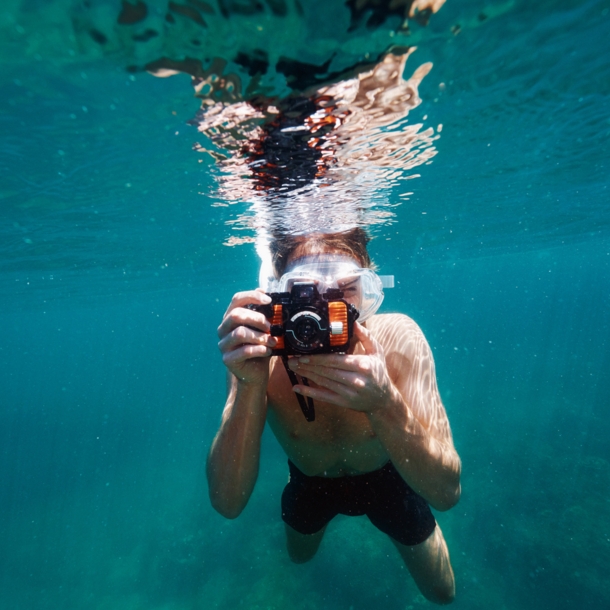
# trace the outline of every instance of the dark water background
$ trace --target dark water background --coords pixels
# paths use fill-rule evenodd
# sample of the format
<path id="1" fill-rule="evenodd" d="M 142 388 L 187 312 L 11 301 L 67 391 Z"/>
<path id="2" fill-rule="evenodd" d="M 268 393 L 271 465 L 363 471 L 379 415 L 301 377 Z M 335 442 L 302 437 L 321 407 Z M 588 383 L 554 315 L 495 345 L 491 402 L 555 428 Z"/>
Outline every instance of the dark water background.
<path id="1" fill-rule="evenodd" d="M 185 76 L 162 81 L 143 74 L 130 76 L 106 60 L 75 66 L 33 58 L 3 66 L 1 110 L 0 341 L 0 608 L 15 609 L 354 608 L 416 609 L 428 605 L 418 593 L 390 543 L 364 519 L 336 518 L 316 559 L 304 566 L 291 565 L 285 551 L 278 503 L 287 474 L 283 452 L 266 432 L 260 477 L 250 504 L 237 521 L 226 521 L 210 509 L 202 464 L 224 402 L 224 371 L 217 352 L 215 329 L 233 291 L 256 284 L 257 264 L 252 247 L 223 248 L 234 208 L 211 208 L 212 168 L 199 164 L 190 146 L 195 137 L 184 124 L 197 110 Z M 418 61 L 432 60 L 436 67 L 421 87 L 422 105 L 417 112 L 444 126 L 435 161 L 422 169 L 411 200 L 398 209 L 398 222 L 378 232 L 370 250 L 383 273 L 394 273 L 400 284 L 388 293 L 383 311 L 405 311 L 421 325 L 434 350 L 440 387 L 464 466 L 462 500 L 452 511 L 437 515 L 448 541 L 458 584 L 457 609 L 609 608 L 610 498 L 609 337 L 610 242 L 607 186 L 610 74 L 606 51 L 610 25 L 607 1 L 581 3 L 517 3 L 490 23 L 420 47 Z M 439 29 L 458 17 L 449 3 L 439 14 Z"/>

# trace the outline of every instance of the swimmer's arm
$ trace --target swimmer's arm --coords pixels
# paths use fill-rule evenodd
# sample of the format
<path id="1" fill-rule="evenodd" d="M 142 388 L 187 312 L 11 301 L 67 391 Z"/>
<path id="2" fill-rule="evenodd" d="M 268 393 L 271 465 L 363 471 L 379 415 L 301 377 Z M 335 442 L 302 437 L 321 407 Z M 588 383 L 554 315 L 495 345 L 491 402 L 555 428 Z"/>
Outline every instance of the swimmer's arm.
<path id="1" fill-rule="evenodd" d="M 261 439 L 266 417 L 267 407 L 266 393 L 269 376 L 270 356 L 275 340 L 269 333 L 270 324 L 263 314 L 247 307 L 251 305 L 270 303 L 271 299 L 260 290 L 235 293 L 218 329 L 219 341 L 218 345 L 229 374 L 229 390 L 219 430 L 213 442 L 208 456 L 207 473 L 211 503 L 215 509 L 227 518 L 236 518 L 245 507 L 253 490 L 258 475 Z"/>
<path id="2" fill-rule="evenodd" d="M 448 510 L 458 502 L 461 491 L 460 483 L 461 463 L 454 446 L 448 419 L 438 391 L 433 357 L 429 346 L 423 334 L 414 322 L 409 319 L 410 325 L 396 325 L 397 340 L 387 359 L 394 359 L 392 369 L 398 372 L 386 402 L 380 408 L 367 413 L 374 430 L 398 471 L 413 489 L 428 501 L 432 507 L 438 510 Z"/>
<path id="3" fill-rule="evenodd" d="M 382 318 L 374 333 L 356 323 L 353 334 L 363 346 L 365 354 L 340 355 L 323 354 L 291 359 L 289 367 L 318 386 L 298 384 L 293 389 L 303 395 L 343 407 L 366 413 L 377 437 L 405 481 L 437 510 L 447 510 L 456 504 L 460 495 L 460 461 L 454 447 L 448 420 L 437 389 L 432 353 L 419 327 L 406 316 L 391 314 Z"/>
<path id="4" fill-rule="evenodd" d="M 236 518 L 246 506 L 253 490 L 258 476 L 261 440 L 267 414 L 266 384 L 242 382 L 230 374 L 228 398 L 223 413 L 220 428 L 212 444 L 207 461 L 207 474 L 210 499 L 214 509 L 227 518 Z"/>

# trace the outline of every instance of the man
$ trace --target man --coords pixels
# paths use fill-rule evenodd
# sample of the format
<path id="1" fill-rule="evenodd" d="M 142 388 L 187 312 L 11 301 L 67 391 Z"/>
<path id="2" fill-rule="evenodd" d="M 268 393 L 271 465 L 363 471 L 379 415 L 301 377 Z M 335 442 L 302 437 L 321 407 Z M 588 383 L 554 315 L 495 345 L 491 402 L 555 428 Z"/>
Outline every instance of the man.
<path id="1" fill-rule="evenodd" d="M 249 304 L 269 304 L 270 298 L 260 290 L 236 293 L 218 330 L 223 360 L 230 374 L 229 393 L 220 428 L 209 453 L 207 469 L 211 503 L 226 518 L 237 518 L 249 500 L 258 474 L 261 437 L 266 420 L 289 457 L 290 480 L 282 495 L 282 514 L 285 524 L 289 556 L 297 563 L 306 562 L 316 554 L 327 524 L 336 514 L 367 515 L 374 525 L 389 535 L 422 593 L 431 601 L 443 604 L 454 600 L 455 586 L 447 545 L 428 505 L 443 512 L 456 504 L 460 495 L 460 461 L 454 447 L 448 420 L 438 392 L 432 355 L 424 335 L 412 319 L 400 314 L 371 315 L 380 304 L 358 284 L 374 275 L 366 248 L 368 238 L 363 230 L 357 229 L 341 234 L 309 236 L 279 240 L 272 246 L 275 275 L 285 288 L 290 278 L 309 277 L 323 285 L 332 268 L 336 270 L 335 286 L 344 290 L 346 300 L 361 310 L 361 323 L 356 323 L 348 354 L 321 354 L 290 358 L 289 366 L 302 380 L 293 387 L 280 358 L 269 358 L 277 340 L 269 334 L 270 324 L 261 313 L 245 308 Z M 314 423 L 305 420 L 294 393 L 313 398 L 317 409 Z M 315 271 L 317 263 L 324 262 L 324 275 Z"/>

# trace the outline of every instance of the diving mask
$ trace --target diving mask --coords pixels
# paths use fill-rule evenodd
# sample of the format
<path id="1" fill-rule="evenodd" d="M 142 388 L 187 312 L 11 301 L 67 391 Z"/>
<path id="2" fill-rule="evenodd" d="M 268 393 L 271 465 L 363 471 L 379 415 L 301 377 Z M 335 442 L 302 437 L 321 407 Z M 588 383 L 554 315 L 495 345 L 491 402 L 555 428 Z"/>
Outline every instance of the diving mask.
<path id="1" fill-rule="evenodd" d="M 279 280 L 272 281 L 268 292 L 291 292 L 295 282 L 306 282 L 316 284 L 319 293 L 323 294 L 330 289 L 340 289 L 343 293 L 343 298 L 357 308 L 360 314 L 357 321 L 362 322 L 374 315 L 380 307 L 384 297 L 383 288 L 394 288 L 394 276 L 379 276 L 371 269 L 359 267 L 357 262 L 353 258 L 344 255 L 325 254 L 305 256 L 297 259 L 290 264 Z"/>

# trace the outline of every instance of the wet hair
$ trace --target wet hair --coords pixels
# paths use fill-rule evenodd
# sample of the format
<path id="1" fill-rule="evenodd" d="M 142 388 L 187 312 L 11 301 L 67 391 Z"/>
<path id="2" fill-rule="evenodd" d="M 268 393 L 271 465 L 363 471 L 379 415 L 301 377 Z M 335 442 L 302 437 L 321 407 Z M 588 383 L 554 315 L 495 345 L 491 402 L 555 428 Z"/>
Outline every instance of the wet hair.
<path id="1" fill-rule="evenodd" d="M 365 268 L 375 268 L 367 251 L 367 245 L 371 239 L 363 228 L 357 227 L 344 232 L 328 234 L 319 233 L 307 235 L 289 235 L 278 237 L 271 242 L 270 247 L 274 272 L 279 279 L 284 273 L 290 257 L 321 254 L 330 252 L 349 255 L 354 258 Z"/>

